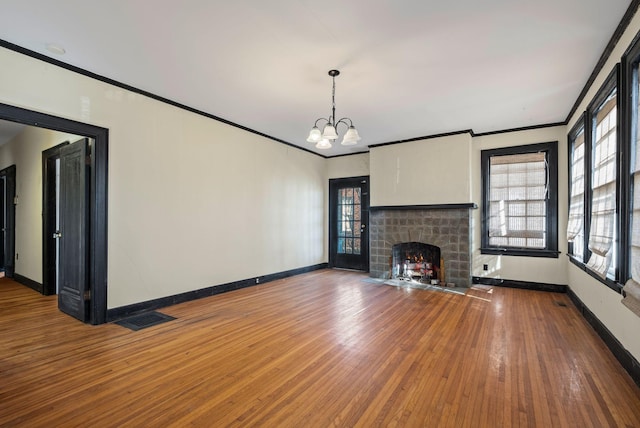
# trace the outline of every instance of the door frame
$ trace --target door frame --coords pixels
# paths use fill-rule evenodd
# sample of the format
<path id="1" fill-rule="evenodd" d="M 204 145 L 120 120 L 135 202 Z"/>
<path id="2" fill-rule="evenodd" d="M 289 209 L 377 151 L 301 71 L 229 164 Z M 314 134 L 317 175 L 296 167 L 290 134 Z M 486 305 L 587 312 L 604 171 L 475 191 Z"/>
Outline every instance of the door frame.
<path id="1" fill-rule="evenodd" d="M 4 263 L 4 272 L 6 277 L 13 278 L 15 273 L 15 204 L 14 200 L 16 195 L 16 166 L 15 164 L 0 170 L 0 176 L 3 176 L 5 181 L 5 191 L 3 204 L 5 209 L 5 226 L 4 240 L 9 245 L 6 245 L 4 241 L 1 245 L 5 245 L 4 252 L 5 260 L 9 254 L 10 264 Z"/>
<path id="2" fill-rule="evenodd" d="M 88 160 L 90 197 L 89 202 L 89 225 L 88 231 L 89 251 L 89 319 L 84 321 L 94 324 L 101 324 L 107 322 L 107 259 L 108 247 L 107 243 L 108 197 L 108 129 L 51 115 L 0 103 L 0 119 L 12 121 L 24 124 L 87 137 L 93 139 L 90 149 L 90 155 Z"/>
<path id="3" fill-rule="evenodd" d="M 362 193 L 361 198 L 361 202 L 367 201 L 365 205 L 363 202 L 361 213 L 361 221 L 365 229 L 363 233 L 366 237 L 366 242 L 363 241 L 361 247 L 361 256 L 363 260 L 362 269 L 357 269 L 365 272 L 369 272 L 370 266 L 369 241 L 369 210 L 370 176 L 359 176 L 355 177 L 350 177 L 329 179 L 329 213 L 328 217 L 329 225 L 329 231 L 328 235 L 329 241 L 328 245 L 329 251 L 329 267 L 333 268 L 336 267 L 337 240 L 336 226 L 337 228 L 337 207 L 335 202 L 337 195 L 337 189 L 340 184 L 348 182 L 361 182 L 366 179 L 367 185 L 367 192 Z"/>

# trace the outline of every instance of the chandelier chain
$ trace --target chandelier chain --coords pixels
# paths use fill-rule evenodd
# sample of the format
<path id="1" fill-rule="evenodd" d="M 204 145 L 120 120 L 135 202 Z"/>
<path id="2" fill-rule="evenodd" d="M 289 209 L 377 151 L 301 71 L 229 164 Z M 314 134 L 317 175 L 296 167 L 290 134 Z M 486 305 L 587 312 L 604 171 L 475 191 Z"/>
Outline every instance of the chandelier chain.
<path id="1" fill-rule="evenodd" d="M 333 75 L 332 78 L 333 83 L 332 92 L 332 116 L 331 121 L 334 126 L 335 126 L 336 119 L 335 112 L 336 105 L 335 104 L 335 75 Z"/>

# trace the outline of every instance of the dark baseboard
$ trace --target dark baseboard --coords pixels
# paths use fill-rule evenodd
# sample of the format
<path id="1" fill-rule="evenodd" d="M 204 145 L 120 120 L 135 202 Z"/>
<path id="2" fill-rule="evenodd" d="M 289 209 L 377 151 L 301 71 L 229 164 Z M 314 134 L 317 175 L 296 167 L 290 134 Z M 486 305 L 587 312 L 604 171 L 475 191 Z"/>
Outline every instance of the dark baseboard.
<path id="1" fill-rule="evenodd" d="M 143 311 L 155 310 L 161 308 L 226 292 L 257 285 L 321 269 L 328 268 L 327 262 L 315 265 L 276 273 L 209 287 L 166 297 L 107 310 L 107 322 L 118 320 Z"/>
<path id="2" fill-rule="evenodd" d="M 506 287 L 523 289 L 540 291 L 544 291 L 560 293 L 566 293 L 568 288 L 566 285 L 543 283 L 505 279 L 487 278 L 474 276 L 472 279 L 472 283 L 485 285 Z"/>
<path id="3" fill-rule="evenodd" d="M 43 292 L 43 285 L 33 280 L 16 273 L 14 273 L 14 275 L 13 280 L 34 290 L 42 294 Z"/>
<path id="4" fill-rule="evenodd" d="M 635 383 L 640 387 L 640 363 L 624 347 L 606 327 L 587 307 L 569 287 L 568 295 L 573 303 L 587 321 L 593 328 L 623 367 L 629 374 Z"/>

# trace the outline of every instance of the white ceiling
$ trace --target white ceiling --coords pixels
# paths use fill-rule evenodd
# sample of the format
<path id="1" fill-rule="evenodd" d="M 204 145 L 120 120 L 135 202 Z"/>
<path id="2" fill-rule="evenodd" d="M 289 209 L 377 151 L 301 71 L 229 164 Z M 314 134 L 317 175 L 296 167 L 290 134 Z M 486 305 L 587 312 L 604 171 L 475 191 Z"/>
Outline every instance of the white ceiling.
<path id="1" fill-rule="evenodd" d="M 363 151 L 370 145 L 469 129 L 479 133 L 564 121 L 631 1 L 627 0 L 322 0 L 181 0 L 0 0 L 0 39 L 227 120 L 327 156 Z M 362 138 L 358 146 L 342 147 L 338 144 L 328 151 L 319 151 L 305 141 L 314 120 L 331 114 L 331 79 L 326 73 L 335 67 L 342 72 L 336 79 L 336 116 L 352 118 Z M 56 55 L 46 50 L 48 42 L 65 47 L 66 55 Z"/>

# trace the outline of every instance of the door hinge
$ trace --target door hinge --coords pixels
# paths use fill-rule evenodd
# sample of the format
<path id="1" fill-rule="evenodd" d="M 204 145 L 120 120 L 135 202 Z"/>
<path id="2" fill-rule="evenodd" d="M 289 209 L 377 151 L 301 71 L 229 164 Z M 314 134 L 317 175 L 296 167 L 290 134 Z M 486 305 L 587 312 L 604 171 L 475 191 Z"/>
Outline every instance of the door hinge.
<path id="1" fill-rule="evenodd" d="M 84 295 L 84 297 L 83 295 L 85 301 L 87 301 L 91 300 L 91 291 L 89 290 L 85 290 Z"/>

